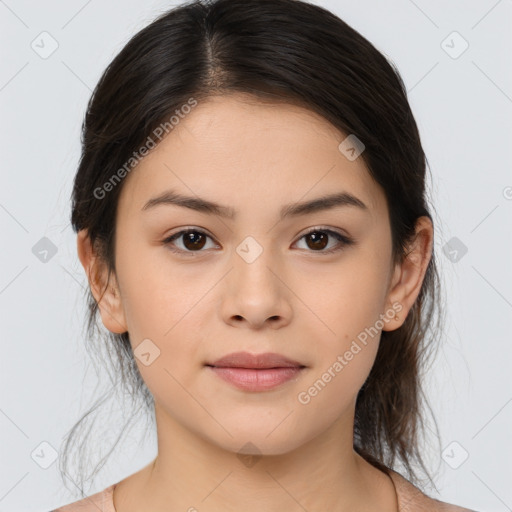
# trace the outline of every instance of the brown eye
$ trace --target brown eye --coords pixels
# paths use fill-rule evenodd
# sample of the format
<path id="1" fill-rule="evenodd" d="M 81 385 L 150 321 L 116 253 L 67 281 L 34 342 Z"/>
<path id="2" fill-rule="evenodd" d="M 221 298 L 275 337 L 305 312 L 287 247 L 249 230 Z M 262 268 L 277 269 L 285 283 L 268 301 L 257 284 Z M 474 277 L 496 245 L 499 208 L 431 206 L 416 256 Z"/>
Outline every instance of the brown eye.
<path id="1" fill-rule="evenodd" d="M 325 229 L 315 228 L 302 236 L 300 240 L 305 239 L 306 241 L 306 248 L 313 252 L 318 252 L 322 254 L 328 254 L 340 251 L 346 247 L 355 243 L 356 242 L 352 239 L 339 233 L 329 229 Z M 332 238 L 338 241 L 326 250 L 323 250 L 329 245 Z"/>
<path id="2" fill-rule="evenodd" d="M 201 250 L 205 247 L 207 240 L 212 238 L 202 231 L 193 229 L 187 229 L 174 234 L 164 240 L 164 244 L 169 245 L 169 247 L 174 252 L 179 252 L 184 253 L 189 252 L 205 252 Z M 176 247 L 176 241 L 181 241 L 181 247 Z"/>

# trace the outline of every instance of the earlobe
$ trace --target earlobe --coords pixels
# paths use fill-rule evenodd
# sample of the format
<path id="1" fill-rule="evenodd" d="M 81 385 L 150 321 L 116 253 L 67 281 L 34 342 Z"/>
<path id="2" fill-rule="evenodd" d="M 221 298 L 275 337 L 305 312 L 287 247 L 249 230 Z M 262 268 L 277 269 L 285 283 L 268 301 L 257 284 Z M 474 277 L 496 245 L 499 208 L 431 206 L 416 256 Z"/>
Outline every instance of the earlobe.
<path id="1" fill-rule="evenodd" d="M 106 264 L 98 255 L 92 246 L 91 241 L 86 230 L 80 230 L 77 236 L 77 248 L 78 256 L 87 276 L 91 291 L 98 305 L 104 326 L 111 332 L 119 334 L 127 332 L 126 323 L 120 292 L 114 275 L 108 276 L 108 269 Z M 112 279 L 113 283 L 109 283 Z"/>
<path id="2" fill-rule="evenodd" d="M 388 322 L 382 329 L 386 331 L 391 331 L 397 329 L 403 324 L 421 289 L 427 268 L 431 258 L 433 243 L 433 226 L 431 221 L 428 217 L 424 216 L 418 219 L 416 225 L 416 235 L 410 245 L 407 253 L 402 263 L 395 267 L 391 285 L 388 295 L 388 301 L 389 305 L 397 303 L 402 306 L 401 312 Z"/>

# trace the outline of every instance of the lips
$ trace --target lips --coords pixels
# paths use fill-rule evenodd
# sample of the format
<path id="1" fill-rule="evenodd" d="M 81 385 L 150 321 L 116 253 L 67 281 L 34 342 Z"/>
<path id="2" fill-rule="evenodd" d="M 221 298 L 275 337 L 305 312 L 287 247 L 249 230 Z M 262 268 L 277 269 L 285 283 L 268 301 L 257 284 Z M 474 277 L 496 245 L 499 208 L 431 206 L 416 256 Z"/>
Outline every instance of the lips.
<path id="1" fill-rule="evenodd" d="M 258 369 L 283 368 L 304 368 L 305 365 L 277 353 L 271 353 L 253 354 L 246 352 L 236 352 L 227 355 L 211 363 L 207 363 L 206 366 L 209 366 L 221 368 L 235 368 Z"/>
<path id="2" fill-rule="evenodd" d="M 294 380 L 305 371 L 306 366 L 297 361 L 276 353 L 253 354 L 246 352 L 236 352 L 227 355 L 211 363 L 204 364 L 208 370 L 233 386 L 245 392 L 260 392 L 269 391 L 278 388 L 285 383 Z"/>

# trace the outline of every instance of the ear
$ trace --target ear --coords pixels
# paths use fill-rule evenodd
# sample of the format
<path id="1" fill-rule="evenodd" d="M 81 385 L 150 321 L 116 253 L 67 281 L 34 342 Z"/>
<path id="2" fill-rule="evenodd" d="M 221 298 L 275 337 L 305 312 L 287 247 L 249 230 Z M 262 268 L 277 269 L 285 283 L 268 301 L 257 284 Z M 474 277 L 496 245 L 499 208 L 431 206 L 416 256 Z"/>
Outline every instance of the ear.
<path id="1" fill-rule="evenodd" d="M 384 331 L 392 331 L 400 327 L 403 323 L 419 294 L 432 253 L 433 241 L 433 226 L 431 220 L 426 216 L 421 216 L 416 223 L 416 235 L 409 247 L 403 262 L 395 266 L 387 298 L 388 307 L 392 308 L 392 305 L 397 303 L 401 305 L 402 309 L 397 311 L 396 317 L 386 322 L 383 328 Z"/>
<path id="2" fill-rule="evenodd" d="M 78 256 L 87 275 L 92 294 L 99 305 L 100 312 L 104 326 L 111 332 L 120 334 L 128 331 L 119 289 L 115 275 L 111 274 L 112 282 L 111 284 L 108 279 L 108 269 L 106 264 L 93 249 L 87 230 L 80 230 L 77 236 L 77 248 Z"/>

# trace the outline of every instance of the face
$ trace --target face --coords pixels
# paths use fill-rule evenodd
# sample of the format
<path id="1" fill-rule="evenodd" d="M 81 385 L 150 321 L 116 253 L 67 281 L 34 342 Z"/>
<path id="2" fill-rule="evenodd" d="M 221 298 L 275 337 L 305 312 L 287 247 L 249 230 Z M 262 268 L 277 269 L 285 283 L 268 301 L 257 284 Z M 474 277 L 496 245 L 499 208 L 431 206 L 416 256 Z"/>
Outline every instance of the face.
<path id="1" fill-rule="evenodd" d="M 394 330 L 391 290 L 396 276 L 391 261 L 391 233 L 385 195 L 370 176 L 361 157 L 351 161 L 337 147 L 346 137 L 321 117 L 297 106 L 260 103 L 242 95 L 229 95 L 199 103 L 125 179 L 118 206 L 116 233 L 116 294 L 109 313 L 102 309 L 103 322 L 114 333 L 128 330 L 141 375 L 154 396 L 158 414 L 169 425 L 179 426 L 225 449 L 238 452 L 248 441 L 267 454 L 283 454 L 327 432 L 351 431 L 355 399 L 374 362 L 382 329 Z M 240 351 L 255 354 L 274 352 L 301 364 L 302 370 L 214 370 L 208 366 L 227 354 Z M 260 388 L 242 387 L 224 379 L 223 374 L 259 380 Z M 187 205 L 172 202 L 170 193 L 191 198 Z M 316 199 L 338 194 L 338 201 L 315 203 Z M 218 211 L 204 206 L 203 200 L 219 205 Z M 167 201 L 150 201 L 167 193 Z M 297 208 L 300 204 L 312 202 L 309 208 Z"/>

